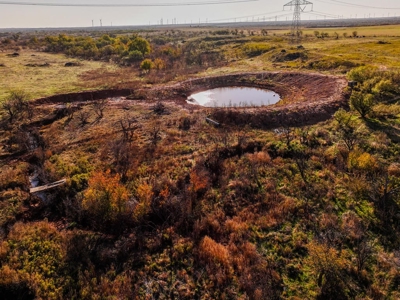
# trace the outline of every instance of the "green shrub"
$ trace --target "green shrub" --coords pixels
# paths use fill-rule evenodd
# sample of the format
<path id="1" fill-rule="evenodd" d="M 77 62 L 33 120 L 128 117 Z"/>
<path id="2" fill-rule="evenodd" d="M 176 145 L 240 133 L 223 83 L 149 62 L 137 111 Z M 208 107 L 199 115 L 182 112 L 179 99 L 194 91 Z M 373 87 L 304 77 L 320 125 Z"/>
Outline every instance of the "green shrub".
<path id="1" fill-rule="evenodd" d="M 307 66 L 308 68 L 318 70 L 332 70 L 336 69 L 345 70 L 350 70 L 350 69 L 358 66 L 358 64 L 353 62 L 341 59 L 331 58 L 326 58 L 321 60 L 309 62 Z"/>
<path id="2" fill-rule="evenodd" d="M 354 81 L 361 83 L 369 79 L 371 79 L 377 75 L 378 69 L 377 67 L 369 66 L 360 66 L 350 71 L 347 76 L 349 80 Z"/>
<path id="3" fill-rule="evenodd" d="M 64 276 L 65 239 L 57 230 L 54 226 L 46 222 L 38 222 L 40 223 L 28 224 L 18 223 L 14 226 L 9 235 L 7 240 L 0 244 L 0 290 L 12 286 L 19 288 L 26 286 L 34 293 L 37 299 L 60 299 L 62 295 L 63 287 L 67 280 Z"/>
<path id="4" fill-rule="evenodd" d="M 152 60 L 148 59 L 144 59 L 146 60 L 143 60 L 140 66 L 140 67 L 143 71 L 147 73 L 151 71 L 150 70 L 154 68 L 154 64 Z"/>
<path id="5" fill-rule="evenodd" d="M 371 94 L 364 94 L 360 92 L 354 91 L 353 92 L 350 98 L 350 104 L 351 108 L 359 113 L 362 118 L 366 118 L 365 117 L 368 113 L 372 111 L 374 103 L 374 96 Z"/>
<path id="6" fill-rule="evenodd" d="M 242 48 L 243 51 L 247 56 L 252 57 L 258 56 L 262 54 L 270 51 L 274 49 L 274 47 L 271 47 L 271 46 L 264 43 L 246 43 Z"/>

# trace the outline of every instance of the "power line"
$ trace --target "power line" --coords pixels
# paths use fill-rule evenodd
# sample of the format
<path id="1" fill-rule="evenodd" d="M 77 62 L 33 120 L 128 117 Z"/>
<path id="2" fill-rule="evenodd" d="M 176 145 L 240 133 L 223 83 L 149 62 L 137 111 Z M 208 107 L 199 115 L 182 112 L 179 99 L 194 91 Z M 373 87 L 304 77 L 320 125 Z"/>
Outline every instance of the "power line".
<path id="1" fill-rule="evenodd" d="M 282 10 L 279 10 L 281 11 L 269 12 L 263 13 L 251 15 L 241 16 L 232 17 L 221 19 L 210 20 L 210 22 L 214 22 L 227 21 L 235 19 L 240 19 L 244 18 L 255 17 L 269 15 L 273 14 L 282 13 Z"/>
<path id="2" fill-rule="evenodd" d="M 294 6 L 294 10 L 293 19 L 291 30 L 292 42 L 295 43 L 299 43 L 301 38 L 300 22 L 301 20 L 301 12 L 304 12 L 305 8 L 309 5 L 313 5 L 313 3 L 306 0 L 293 0 L 283 6 L 286 7 L 290 7 Z M 302 9 L 302 5 L 304 6 Z"/>
<path id="3" fill-rule="evenodd" d="M 259 19 L 261 20 L 257 21 L 251 21 L 254 22 L 263 22 L 269 20 L 271 20 L 286 16 L 292 15 L 292 13 L 285 13 L 287 14 L 282 14 L 276 15 L 269 17 L 264 17 Z M 249 15 L 251 16 L 245 16 L 233 18 L 225 19 L 215 20 L 211 20 L 208 22 L 215 22 L 228 21 L 234 19 L 239 19 L 239 22 L 239 23 L 244 21 L 240 21 L 240 19 L 249 18 L 253 17 L 253 16 Z M 260 15 L 254 15 L 254 18 L 255 17 Z M 249 22 L 248 20 L 247 22 Z"/>
<path id="4" fill-rule="evenodd" d="M 320 15 L 334 18 L 338 18 L 338 15 L 331 14 L 317 11 L 314 10 L 310 12 L 306 12 L 304 13 L 318 14 Z"/>
<path id="5" fill-rule="evenodd" d="M 312 15 L 325 17 L 333 19 L 340 19 L 340 17 L 336 15 L 327 14 L 323 13 L 307 12 L 305 12 L 305 14 L 308 14 Z"/>
<path id="6" fill-rule="evenodd" d="M 387 10 L 400 9 L 400 7 L 382 7 L 366 5 L 353 3 L 348 2 L 344 1 L 332 0 L 328 1 L 316 0 L 317 2 L 321 2 L 329 4 L 340 5 L 338 6 L 356 7 L 365 8 L 376 9 Z"/>
<path id="7" fill-rule="evenodd" d="M 36 2 L 22 2 L 0 1 L 0 5 L 6 5 L 29 6 L 37 6 L 60 7 L 154 7 L 177 6 L 195 6 L 212 5 L 229 4 L 240 3 L 253 2 L 257 2 L 260 0 L 216 0 L 214 1 L 198 1 L 182 3 L 177 2 L 165 3 L 140 3 L 132 4 L 134 3 L 128 4 L 96 4 L 84 3 L 80 4 L 66 3 L 58 3 L 42 2 L 44 3 Z"/>

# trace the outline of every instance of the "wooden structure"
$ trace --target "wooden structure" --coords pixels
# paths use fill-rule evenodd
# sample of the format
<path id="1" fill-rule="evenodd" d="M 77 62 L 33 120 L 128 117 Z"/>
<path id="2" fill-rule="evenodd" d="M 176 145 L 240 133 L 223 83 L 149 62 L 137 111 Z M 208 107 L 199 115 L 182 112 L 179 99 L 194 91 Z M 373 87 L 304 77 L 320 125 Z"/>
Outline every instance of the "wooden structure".
<path id="1" fill-rule="evenodd" d="M 207 123 L 214 125 L 216 127 L 220 127 L 220 123 L 217 122 L 209 118 L 207 118 L 205 119 Z"/>
<path id="2" fill-rule="evenodd" d="M 52 183 L 43 186 L 37 187 L 35 187 L 30 189 L 30 193 L 32 193 L 43 192 L 65 184 L 67 180 L 66 179 L 62 179 L 62 180 Z"/>

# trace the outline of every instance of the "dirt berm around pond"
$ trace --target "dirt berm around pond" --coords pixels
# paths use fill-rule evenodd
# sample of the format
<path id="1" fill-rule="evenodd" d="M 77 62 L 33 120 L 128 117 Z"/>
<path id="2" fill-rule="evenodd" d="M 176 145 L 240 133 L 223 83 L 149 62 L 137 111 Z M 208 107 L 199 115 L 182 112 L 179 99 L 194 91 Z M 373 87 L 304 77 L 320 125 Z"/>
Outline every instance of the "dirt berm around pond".
<path id="1" fill-rule="evenodd" d="M 38 105 L 44 104 L 89 101 L 93 101 L 106 98 L 126 96 L 131 100 L 154 101 L 173 101 L 185 107 L 193 104 L 186 104 L 187 97 L 194 93 L 220 87 L 244 86 L 249 87 L 255 87 L 274 91 L 280 95 L 282 100 L 277 104 L 263 107 L 231 108 L 205 108 L 194 104 L 194 109 L 203 109 L 210 112 L 210 117 L 223 124 L 230 125 L 247 125 L 257 128 L 272 128 L 282 126 L 295 126 L 313 124 L 328 119 L 341 107 L 347 106 L 348 93 L 346 89 L 348 83 L 345 77 L 341 77 L 311 73 L 291 72 L 261 72 L 257 73 L 245 73 L 208 77 L 193 79 L 167 86 L 155 86 L 147 88 L 132 90 L 128 89 L 120 90 L 115 89 L 66 94 L 37 99 L 34 103 Z M 250 102 L 252 99 L 243 99 Z"/>
<path id="2" fill-rule="evenodd" d="M 324 75 L 311 73 L 289 72 L 264 72 L 260 73 L 244 73 L 195 79 L 190 80 L 166 87 L 138 90 L 134 93 L 133 98 L 159 100 L 180 99 L 185 102 L 188 96 L 194 93 L 220 87 L 244 86 L 249 87 L 255 87 L 274 91 L 280 95 L 282 100 L 274 105 L 261 107 L 221 108 L 205 108 L 197 106 L 197 109 L 207 109 L 210 113 L 210 117 L 225 125 L 248 125 L 255 128 L 273 128 L 283 126 L 297 126 L 313 124 L 329 119 L 341 107 L 347 107 L 349 94 L 346 88 L 349 82 L 343 77 Z M 243 100 L 251 103 L 251 98 Z"/>

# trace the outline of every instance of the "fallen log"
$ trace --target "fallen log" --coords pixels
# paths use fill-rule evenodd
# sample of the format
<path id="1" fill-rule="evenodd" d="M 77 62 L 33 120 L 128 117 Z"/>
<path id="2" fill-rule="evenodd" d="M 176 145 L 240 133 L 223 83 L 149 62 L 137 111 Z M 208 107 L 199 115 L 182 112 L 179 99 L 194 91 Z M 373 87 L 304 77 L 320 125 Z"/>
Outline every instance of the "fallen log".
<path id="1" fill-rule="evenodd" d="M 43 186 L 37 187 L 35 187 L 30 189 L 30 193 L 33 193 L 42 192 L 65 184 L 67 180 L 66 179 L 62 179 L 62 180 L 52 183 Z"/>

